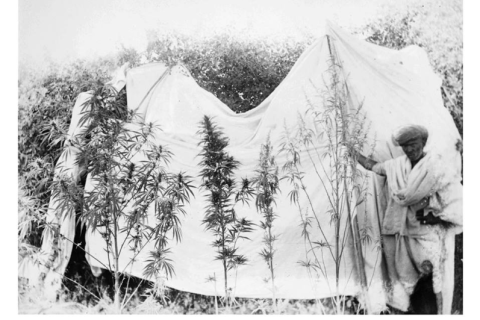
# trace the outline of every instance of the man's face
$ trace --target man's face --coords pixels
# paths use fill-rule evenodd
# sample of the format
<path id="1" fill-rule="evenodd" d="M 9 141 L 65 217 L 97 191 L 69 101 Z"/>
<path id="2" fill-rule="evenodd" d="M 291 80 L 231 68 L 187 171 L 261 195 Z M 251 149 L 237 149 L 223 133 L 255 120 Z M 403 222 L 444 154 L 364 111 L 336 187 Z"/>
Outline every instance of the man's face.
<path id="1" fill-rule="evenodd" d="M 423 153 L 424 143 L 422 139 L 421 138 L 417 138 L 408 141 L 402 145 L 401 146 L 404 152 L 410 160 L 411 162 L 415 162 L 422 158 Z"/>

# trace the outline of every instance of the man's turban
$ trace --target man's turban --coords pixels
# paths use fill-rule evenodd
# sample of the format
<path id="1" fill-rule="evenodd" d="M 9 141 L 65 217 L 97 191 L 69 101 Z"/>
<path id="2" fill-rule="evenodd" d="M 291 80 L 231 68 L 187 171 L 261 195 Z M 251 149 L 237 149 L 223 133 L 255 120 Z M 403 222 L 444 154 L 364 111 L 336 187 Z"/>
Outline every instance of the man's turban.
<path id="1" fill-rule="evenodd" d="M 403 145 L 409 141 L 414 139 L 421 138 L 425 143 L 428 138 L 428 130 L 424 126 L 418 125 L 405 125 L 395 129 L 392 135 L 392 141 L 395 146 L 399 146 Z"/>

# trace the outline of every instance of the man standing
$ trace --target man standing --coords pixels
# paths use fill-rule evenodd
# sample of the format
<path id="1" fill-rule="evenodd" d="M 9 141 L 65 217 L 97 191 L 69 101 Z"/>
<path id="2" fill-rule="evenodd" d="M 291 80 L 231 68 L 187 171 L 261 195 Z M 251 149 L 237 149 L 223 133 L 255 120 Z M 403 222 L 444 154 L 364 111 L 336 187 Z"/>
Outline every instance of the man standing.
<path id="1" fill-rule="evenodd" d="M 394 307 L 407 312 L 409 305 L 409 298 L 420 278 L 433 273 L 433 285 L 439 314 L 450 314 L 453 293 L 453 266 L 454 234 L 461 232 L 462 220 L 462 187 L 457 173 L 442 164 L 442 155 L 427 153 L 423 150 L 428 139 L 428 132 L 425 127 L 418 125 L 408 125 L 396 129 L 392 136 L 393 144 L 401 147 L 405 155 L 382 162 L 377 162 L 354 151 L 354 156 L 364 168 L 386 177 L 388 185 L 388 202 L 381 230 L 389 281 L 390 304 Z"/>

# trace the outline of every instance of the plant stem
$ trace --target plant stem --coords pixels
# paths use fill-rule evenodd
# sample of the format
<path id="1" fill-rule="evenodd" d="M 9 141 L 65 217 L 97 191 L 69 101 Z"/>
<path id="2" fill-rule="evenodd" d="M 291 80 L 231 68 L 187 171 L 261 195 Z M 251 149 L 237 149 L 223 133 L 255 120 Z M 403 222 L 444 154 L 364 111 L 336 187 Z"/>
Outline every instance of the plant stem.
<path id="1" fill-rule="evenodd" d="M 142 279 L 134 291 L 127 300 L 122 303 L 122 308 L 123 308 L 128 304 L 140 287 L 140 286 L 144 280 Z M 125 298 L 127 295 L 128 294 L 125 294 Z M 128 289 L 128 284 L 127 287 Z"/>
<path id="2" fill-rule="evenodd" d="M 226 303 L 229 304 L 228 289 L 228 284 L 227 263 L 227 258 L 225 255 L 225 247 L 226 249 L 225 242 L 225 238 L 226 228 L 224 218 L 224 214 L 222 210 L 220 210 L 220 214 L 222 223 L 221 222 L 222 234 L 222 247 L 223 253 L 222 251 L 223 259 L 222 258 L 223 265 L 224 277 L 225 295 Z"/>
<path id="3" fill-rule="evenodd" d="M 273 252 L 272 243 L 271 226 L 268 226 L 268 234 L 269 244 L 268 242 L 270 254 L 269 261 L 269 266 L 271 274 L 272 284 L 272 288 L 273 302 L 274 310 L 276 310 L 276 296 L 274 279 L 275 279 L 274 275 L 273 260 Z"/>
<path id="4" fill-rule="evenodd" d="M 51 271 L 60 275 L 64 278 L 74 283 L 80 287 L 82 288 L 89 293 L 95 298 L 99 300 L 100 300 L 100 298 L 94 294 L 84 286 L 80 284 L 74 280 L 68 277 L 63 274 L 61 274 L 58 272 L 52 269 Z"/>
<path id="5" fill-rule="evenodd" d="M 120 283 L 119 260 L 118 237 L 117 211 L 116 210 L 115 200 L 112 204 L 113 220 L 114 224 L 113 225 L 114 237 L 113 242 L 114 240 L 114 250 L 115 272 L 115 287 L 114 306 L 118 313 L 121 313 L 120 289 Z M 113 187 L 111 184 L 111 179 L 109 179 L 111 191 L 114 191 Z"/>
<path id="6" fill-rule="evenodd" d="M 225 292 L 225 296 L 227 304 L 229 304 L 228 290 L 227 275 L 227 266 L 226 259 L 223 260 L 224 276 Z"/>
<path id="7" fill-rule="evenodd" d="M 215 296 L 215 305 L 216 315 L 218 315 L 218 305 L 217 296 L 218 296 L 217 292 L 216 281 L 216 276 L 214 272 L 214 280 Z"/>
<path id="8" fill-rule="evenodd" d="M 62 240 L 66 240 L 76 247 L 82 250 L 85 254 L 89 256 L 101 264 L 104 268 L 108 270 L 109 269 L 108 266 L 107 266 L 98 259 L 92 255 L 79 245 L 73 241 L 61 234 L 59 234 Z M 53 228 L 49 223 L 45 223 L 44 226 L 44 227 Z"/>

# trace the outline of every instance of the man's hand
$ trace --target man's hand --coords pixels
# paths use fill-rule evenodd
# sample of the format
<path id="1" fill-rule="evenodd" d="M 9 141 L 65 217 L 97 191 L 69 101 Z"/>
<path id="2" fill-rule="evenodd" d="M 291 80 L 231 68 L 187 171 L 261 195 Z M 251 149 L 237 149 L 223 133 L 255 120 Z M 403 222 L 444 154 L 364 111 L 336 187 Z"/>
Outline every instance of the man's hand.
<path id="1" fill-rule="evenodd" d="M 456 150 L 460 152 L 462 155 L 463 153 L 463 144 L 462 140 L 458 139 L 455 145 L 456 146 Z"/>
<path id="2" fill-rule="evenodd" d="M 347 147 L 348 152 L 349 156 L 356 159 L 357 157 L 358 159 L 358 152 L 355 148 L 348 146 L 350 147 Z"/>
<path id="3" fill-rule="evenodd" d="M 432 225 L 433 225 L 445 222 L 439 218 L 433 215 L 432 212 L 430 212 L 426 215 L 424 217 L 423 210 L 420 210 L 416 212 L 416 218 L 421 224 Z"/>
<path id="4" fill-rule="evenodd" d="M 357 152 L 354 148 L 346 144 L 341 143 L 341 153 L 347 155 L 347 156 L 352 158 L 356 158 Z"/>

